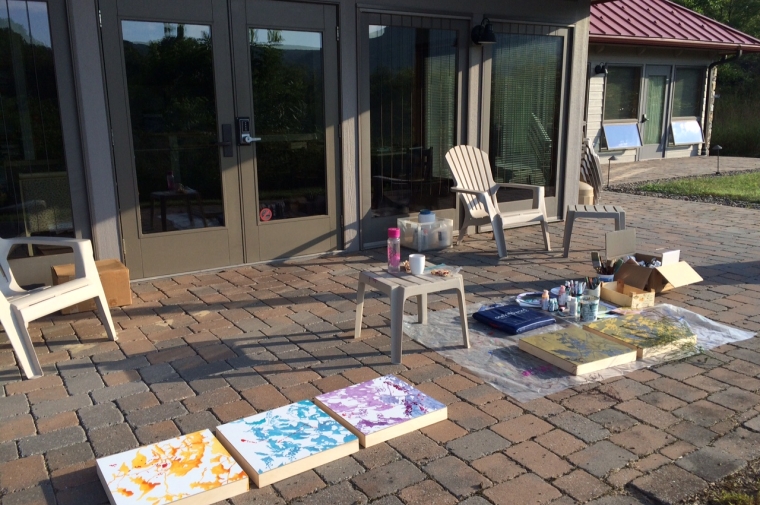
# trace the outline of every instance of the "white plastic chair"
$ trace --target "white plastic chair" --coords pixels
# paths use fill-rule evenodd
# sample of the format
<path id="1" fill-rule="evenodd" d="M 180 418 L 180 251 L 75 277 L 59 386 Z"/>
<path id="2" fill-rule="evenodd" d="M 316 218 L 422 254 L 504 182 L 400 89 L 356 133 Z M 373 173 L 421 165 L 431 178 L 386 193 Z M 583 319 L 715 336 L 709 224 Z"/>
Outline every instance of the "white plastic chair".
<path id="1" fill-rule="evenodd" d="M 505 226 L 539 221 L 542 227 L 546 251 L 551 251 L 546 214 L 543 187 L 524 184 L 494 182 L 487 154 L 481 150 L 472 146 L 460 145 L 450 149 L 446 155 L 446 159 L 457 183 L 451 190 L 458 193 L 464 207 L 465 215 L 459 231 L 458 244 L 463 240 L 469 226 L 491 224 L 496 242 L 499 258 L 507 257 L 506 241 L 503 230 Z M 534 192 L 532 209 L 506 212 L 499 212 L 496 194 L 501 187 L 508 188 L 526 189 Z"/>
<path id="2" fill-rule="evenodd" d="M 0 239 L 0 290 L 3 295 L 0 299 L 0 320 L 16 354 L 18 360 L 27 378 L 34 378 L 44 375 L 27 329 L 29 322 L 76 304 L 94 298 L 100 318 L 106 329 L 108 335 L 113 341 L 117 338 L 110 312 L 94 259 L 91 241 L 80 239 L 33 237 L 20 237 L 9 239 Z M 75 277 L 71 281 L 55 286 L 48 286 L 28 291 L 20 287 L 12 274 L 8 260 L 8 255 L 12 247 L 19 244 L 26 245 L 30 244 L 72 248 L 74 253 Z"/>

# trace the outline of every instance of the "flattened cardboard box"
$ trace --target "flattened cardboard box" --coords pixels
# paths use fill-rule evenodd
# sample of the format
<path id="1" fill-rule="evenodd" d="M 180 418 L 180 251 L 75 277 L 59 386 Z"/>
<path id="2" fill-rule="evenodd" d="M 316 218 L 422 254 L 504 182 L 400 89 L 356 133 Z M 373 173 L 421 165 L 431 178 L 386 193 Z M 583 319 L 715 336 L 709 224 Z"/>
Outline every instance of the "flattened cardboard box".
<path id="1" fill-rule="evenodd" d="M 638 261 L 644 261 L 648 262 L 654 259 L 660 260 L 664 265 L 655 268 L 643 267 L 639 265 L 627 264 L 622 265 L 615 274 L 614 281 L 622 280 L 624 284 L 635 288 L 648 291 L 653 290 L 655 294 L 698 282 L 704 280 L 684 261 L 678 261 L 681 251 L 668 251 L 658 254 L 635 253 L 635 229 L 627 229 L 620 231 L 606 233 L 606 240 L 607 258 L 611 259 L 630 255 L 635 256 Z"/>
<path id="2" fill-rule="evenodd" d="M 132 301 L 129 280 L 129 270 L 120 261 L 113 259 L 95 261 L 109 307 L 117 307 L 131 305 Z M 58 285 L 73 279 L 75 272 L 75 264 L 65 264 L 52 266 L 53 285 Z M 87 311 L 96 311 L 96 306 L 94 300 L 88 300 L 62 310 L 62 314 L 72 314 Z"/>

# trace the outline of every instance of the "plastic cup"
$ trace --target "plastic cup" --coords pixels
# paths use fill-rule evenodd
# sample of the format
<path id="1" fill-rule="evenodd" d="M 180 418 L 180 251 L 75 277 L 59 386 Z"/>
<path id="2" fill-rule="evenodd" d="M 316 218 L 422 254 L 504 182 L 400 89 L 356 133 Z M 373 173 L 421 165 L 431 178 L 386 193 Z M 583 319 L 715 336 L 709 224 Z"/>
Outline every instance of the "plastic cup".
<path id="1" fill-rule="evenodd" d="M 601 285 L 598 285 L 597 287 L 593 289 L 589 289 L 589 288 L 585 289 L 583 295 L 586 296 L 590 296 L 598 298 L 600 298 L 601 290 Z"/>
<path id="2" fill-rule="evenodd" d="M 425 254 L 411 254 L 409 257 L 410 268 L 413 275 L 420 275 L 423 273 L 425 266 Z"/>
<path id="3" fill-rule="evenodd" d="M 583 322 L 589 322 L 596 321 L 598 316 L 599 298 L 595 296 L 589 296 L 583 295 L 580 300 L 580 320 Z"/>

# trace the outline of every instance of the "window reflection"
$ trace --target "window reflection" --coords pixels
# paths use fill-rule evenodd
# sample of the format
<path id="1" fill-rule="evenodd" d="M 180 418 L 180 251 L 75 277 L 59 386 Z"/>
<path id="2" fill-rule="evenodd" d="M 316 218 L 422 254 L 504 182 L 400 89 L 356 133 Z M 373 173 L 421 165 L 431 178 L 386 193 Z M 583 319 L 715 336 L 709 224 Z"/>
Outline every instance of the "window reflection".
<path id="1" fill-rule="evenodd" d="M 259 198 L 259 216 L 262 221 L 285 219 L 327 214 L 327 174 L 324 99 L 324 82 L 322 33 L 281 30 L 249 29 L 255 133 L 262 140 L 256 144 L 256 164 Z"/>
<path id="2" fill-rule="evenodd" d="M 703 97 L 703 85 L 705 73 L 705 69 L 676 67 L 676 73 L 673 102 L 673 117 L 701 117 Z"/>
<path id="3" fill-rule="evenodd" d="M 446 30 L 370 25 L 369 30 L 370 99 L 371 208 L 374 216 L 389 216 L 414 212 L 424 209 L 450 209 L 455 207 L 455 197 L 449 190 L 455 184 L 444 157 L 447 151 L 455 145 L 456 135 L 457 87 L 456 77 L 457 61 L 457 31 Z"/>
<path id="4" fill-rule="evenodd" d="M 209 26 L 154 22 L 122 21 L 122 31 L 136 174 L 141 212 L 142 233 L 154 233 L 224 225 L 224 217 L 217 129 L 211 33 Z"/>
<path id="5" fill-rule="evenodd" d="M 497 43 L 493 46 L 489 154 L 495 181 L 540 185 L 547 187 L 546 196 L 553 196 L 556 183 L 556 149 L 559 125 L 563 38 L 555 36 L 508 33 L 497 33 Z M 524 198 L 524 192 L 500 190 L 499 201 Z"/>
<path id="6" fill-rule="evenodd" d="M 5 237 L 40 235 L 74 237 L 74 229 L 67 171 L 64 159 L 62 131 L 47 6 L 44 2 L 13 0 L 0 0 L 0 161 L 2 168 L 0 175 L 0 236 Z M 50 250 L 24 248 L 13 252 L 17 255 L 55 252 Z"/>

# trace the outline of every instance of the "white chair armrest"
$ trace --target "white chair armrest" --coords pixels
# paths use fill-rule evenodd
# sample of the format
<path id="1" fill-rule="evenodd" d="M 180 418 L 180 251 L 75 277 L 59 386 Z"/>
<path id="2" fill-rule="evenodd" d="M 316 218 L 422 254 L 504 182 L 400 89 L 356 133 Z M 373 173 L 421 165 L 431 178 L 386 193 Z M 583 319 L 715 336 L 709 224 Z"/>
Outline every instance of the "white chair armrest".
<path id="1" fill-rule="evenodd" d="M 545 188 L 542 186 L 514 183 L 499 183 L 495 184 L 495 188 L 507 188 L 529 190 L 533 192 L 533 209 L 543 209 L 544 203 Z"/>
<path id="2" fill-rule="evenodd" d="M 478 201 L 484 206 L 492 220 L 494 216 L 499 214 L 498 210 L 495 206 L 492 197 L 492 195 L 485 191 L 481 191 L 465 189 L 463 188 L 453 187 L 449 189 L 453 192 L 469 194 L 476 196 Z"/>
<path id="3" fill-rule="evenodd" d="M 74 254 L 75 274 L 75 278 L 93 277 L 97 278 L 98 274 L 94 259 L 91 241 L 86 239 L 50 237 L 16 237 L 5 240 L 9 246 L 20 244 L 29 244 L 44 245 L 60 247 L 68 247 L 72 248 Z"/>
<path id="4" fill-rule="evenodd" d="M 531 185 L 527 184 L 513 183 L 499 183 L 495 184 L 500 188 L 506 188 L 521 189 L 530 190 L 535 192 L 537 188 L 542 188 L 542 186 Z"/>
<path id="5" fill-rule="evenodd" d="M 483 194 L 484 195 L 488 195 L 488 193 L 484 191 L 473 190 L 462 188 L 457 187 L 454 187 L 450 188 L 451 193 L 452 192 L 462 193 L 466 194 L 475 195 L 475 196 Z"/>

